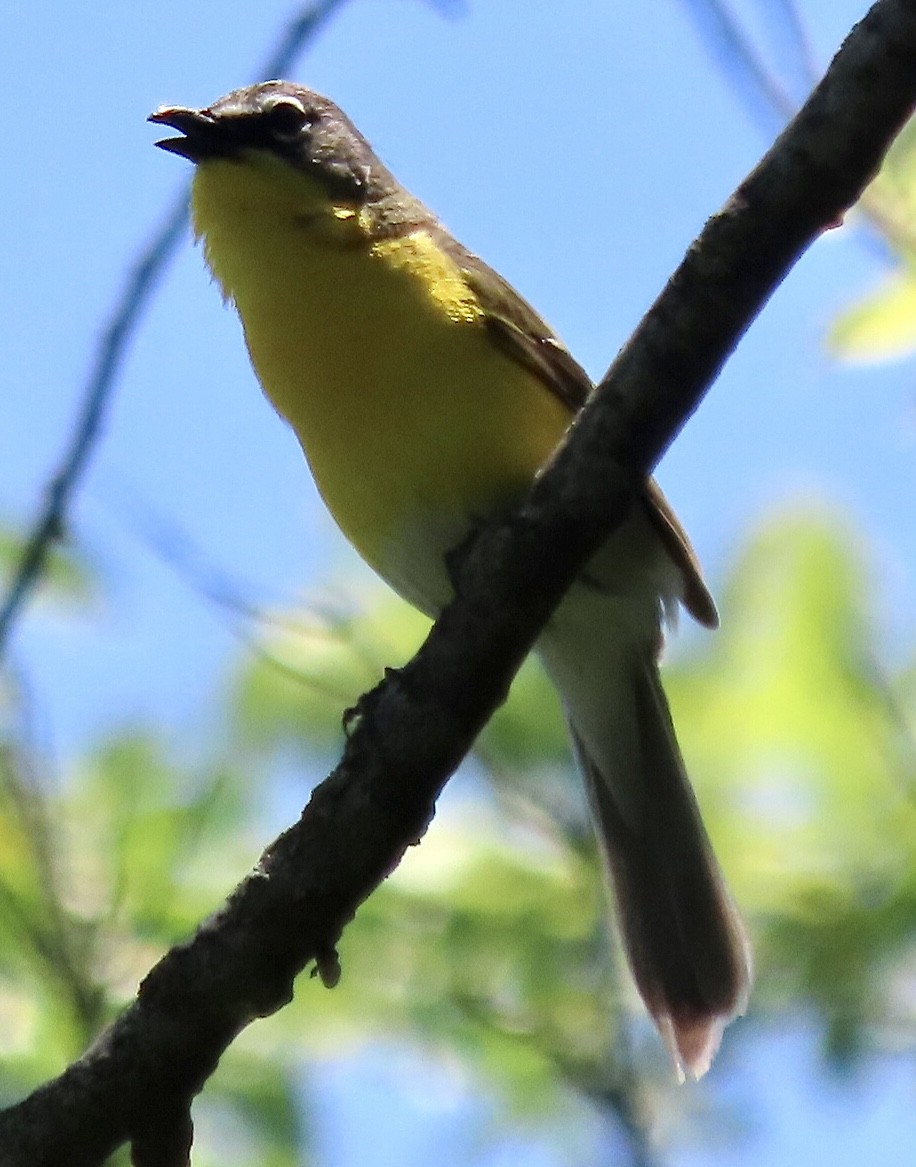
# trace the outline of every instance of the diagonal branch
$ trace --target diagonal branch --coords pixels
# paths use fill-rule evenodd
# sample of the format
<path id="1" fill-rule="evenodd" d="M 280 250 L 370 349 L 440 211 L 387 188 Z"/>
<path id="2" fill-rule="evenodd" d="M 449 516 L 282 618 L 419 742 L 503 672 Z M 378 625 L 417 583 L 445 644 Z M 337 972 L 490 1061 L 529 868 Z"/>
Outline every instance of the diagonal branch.
<path id="1" fill-rule="evenodd" d="M 836 225 L 861 192 L 916 102 L 916 0 L 880 0 L 850 36 L 808 103 L 697 241 L 612 367 L 552 464 L 509 523 L 483 531 L 456 567 L 457 595 L 415 658 L 364 698 L 349 720 L 349 739 L 340 765 L 314 793 L 299 822 L 268 847 L 257 868 L 188 942 L 171 950 L 143 982 L 137 1000 L 67 1072 L 0 1116 L 0 1158 L 6 1167 L 92 1167 L 128 1139 L 139 1167 L 185 1167 L 191 1140 L 190 1105 L 229 1042 L 255 1017 L 274 1012 L 291 998 L 294 978 L 310 960 L 328 985 L 340 974 L 334 945 L 360 904 L 426 830 L 439 792 L 508 688 L 510 680 L 565 590 L 626 511 L 633 486 L 648 473 L 689 416 L 754 316 L 804 249 L 824 230 Z"/>

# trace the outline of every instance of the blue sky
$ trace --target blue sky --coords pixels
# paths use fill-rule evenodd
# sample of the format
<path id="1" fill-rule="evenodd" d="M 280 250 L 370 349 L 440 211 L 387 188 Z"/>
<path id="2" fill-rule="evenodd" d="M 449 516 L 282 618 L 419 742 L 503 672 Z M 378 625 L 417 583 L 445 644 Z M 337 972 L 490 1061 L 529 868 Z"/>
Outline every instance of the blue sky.
<path id="1" fill-rule="evenodd" d="M 680 0 L 615 5 L 601 0 L 470 0 L 449 19 L 420 0 L 351 0 L 292 73 L 339 102 L 401 180 L 436 210 L 453 232 L 511 280 L 553 324 L 592 375 L 600 376 L 695 234 L 764 150 L 767 138 L 713 64 Z M 16 660 L 28 670 L 44 742 L 61 763 L 108 728 L 144 719 L 185 740 L 213 721 L 213 682 L 239 650 L 224 615 L 157 559 L 137 529 L 147 511 L 162 517 L 251 598 L 265 605 L 328 586 L 357 566 L 318 503 L 295 442 L 266 407 L 247 367 L 236 320 L 209 284 L 198 253 L 187 246 L 173 264 L 124 366 L 103 442 L 71 514 L 70 533 L 100 571 L 104 588 L 92 626 L 44 618 L 25 621 L 15 641 Z M 2 6 L 0 52 L 7 98 L 0 106 L 3 279 L 0 283 L 5 418 L 0 433 L 0 519 L 26 522 L 62 449 L 98 335 L 124 281 L 126 266 L 187 177 L 187 166 L 155 149 L 146 115 L 160 103 L 204 104 L 253 77 L 294 5 L 274 1 L 51 3 Z M 794 499 L 823 500 L 849 516 L 869 538 L 888 654 L 913 643 L 916 576 L 913 365 L 840 369 L 823 353 L 822 332 L 836 311 L 881 276 L 881 260 L 852 227 L 828 234 L 789 276 L 661 467 L 659 478 L 684 520 L 715 585 L 743 532 L 761 515 Z M 867 3 L 800 0 L 816 58 L 824 64 Z M 774 1095 L 772 1104 L 798 1138 L 779 1143 L 779 1163 L 811 1162 L 813 1120 Z M 851 1134 L 829 1157 L 833 1164 L 863 1161 Z M 903 1101 L 880 1128 L 900 1138 Z"/>

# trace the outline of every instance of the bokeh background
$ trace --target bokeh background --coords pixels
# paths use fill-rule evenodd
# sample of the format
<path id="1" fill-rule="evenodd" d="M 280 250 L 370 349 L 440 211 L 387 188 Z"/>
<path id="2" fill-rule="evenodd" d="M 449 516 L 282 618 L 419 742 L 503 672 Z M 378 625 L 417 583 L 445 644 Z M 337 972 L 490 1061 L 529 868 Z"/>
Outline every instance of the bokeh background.
<path id="1" fill-rule="evenodd" d="M 714 1071 L 701 1084 L 678 1087 L 615 955 L 599 869 L 558 714 L 542 677 L 531 667 L 446 795 L 429 835 L 361 912 L 340 946 L 345 978 L 333 993 L 303 977 L 292 1007 L 241 1037 L 197 1104 L 196 1164 L 583 1163 L 706 1165 L 909 1163 L 915 1141 L 916 949 L 914 382 L 916 161 L 905 137 L 862 210 L 817 243 L 780 288 L 658 470 L 720 597 L 724 627 L 712 637 L 685 626 L 669 647 L 666 676 L 684 748 L 717 847 L 756 940 L 759 982 L 747 1017 L 730 1028 Z M 168 262 L 133 327 L 86 471 L 71 499 L 50 574 L 10 632 L 0 690 L 0 1101 L 11 1102 L 63 1067 L 130 995 L 150 964 L 220 901 L 337 757 L 341 709 L 417 644 L 425 627 L 370 579 L 322 510 L 294 440 L 261 400 L 237 328 L 186 239 Z M 853 0 L 650 0 L 646 3 L 353 0 L 331 5 L 285 71 L 335 98 L 399 177 L 540 309 L 595 378 L 601 375 L 699 229 L 760 155 L 867 5 Z M 130 274 L 181 195 L 188 168 L 155 149 L 146 117 L 159 103 L 202 104 L 257 77 L 296 19 L 312 9 L 278 1 L 75 5 L 54 1 L 0 9 L 2 279 L 3 422 L 0 428 L 0 572 L 8 582 L 47 485 L 71 438 L 86 382 Z"/>

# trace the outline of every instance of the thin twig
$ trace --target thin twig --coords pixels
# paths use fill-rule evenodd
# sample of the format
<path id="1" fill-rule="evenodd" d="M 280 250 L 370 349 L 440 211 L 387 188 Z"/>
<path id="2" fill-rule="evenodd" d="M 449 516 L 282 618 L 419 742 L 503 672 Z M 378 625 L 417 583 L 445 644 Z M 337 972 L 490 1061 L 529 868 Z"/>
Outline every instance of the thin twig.
<path id="1" fill-rule="evenodd" d="M 733 78 L 736 88 L 743 93 L 745 104 L 752 115 L 759 116 L 762 108 L 782 126 L 794 114 L 799 106 L 769 67 L 732 10 L 723 0 L 681 0 L 693 16 L 701 37 L 718 61 L 724 73 Z M 858 219 L 870 229 L 861 233 L 871 250 L 877 251 L 885 262 L 898 265 L 901 252 L 913 250 L 916 245 L 916 233 L 908 207 L 887 196 L 879 184 L 872 184 L 863 194 L 856 208 Z M 780 0 L 775 6 L 785 27 L 786 36 L 798 59 L 799 68 L 807 84 L 813 85 L 819 71 L 804 25 L 794 0 Z"/>
<path id="2" fill-rule="evenodd" d="M 99 440 L 128 347 L 168 264 L 186 233 L 188 195 L 186 188 L 172 205 L 131 269 L 101 340 L 82 396 L 76 424 L 64 457 L 45 488 L 44 503 L 23 548 L 19 564 L 0 607 L 0 660 L 4 658 L 13 626 L 42 575 L 53 543 L 62 537 L 72 496 L 85 472 Z M 346 0 L 318 0 L 295 17 L 283 31 L 277 45 L 258 74 L 259 79 L 285 74 L 295 58 Z"/>
<path id="3" fill-rule="evenodd" d="M 785 34 L 785 39 L 795 56 L 801 81 L 809 88 L 814 85 L 820 72 L 806 25 L 799 10 L 796 0 L 768 0 L 761 0 L 764 11 L 770 4 L 778 12 Z"/>
<path id="4" fill-rule="evenodd" d="M 692 16 L 702 38 L 719 62 L 723 71 L 734 78 L 736 85 L 744 91 L 748 104 L 759 112 L 761 108 L 776 116 L 780 125 L 795 114 L 798 103 L 793 100 L 775 74 L 767 65 L 750 36 L 745 31 L 735 14 L 724 0 L 683 0 L 685 7 Z"/>

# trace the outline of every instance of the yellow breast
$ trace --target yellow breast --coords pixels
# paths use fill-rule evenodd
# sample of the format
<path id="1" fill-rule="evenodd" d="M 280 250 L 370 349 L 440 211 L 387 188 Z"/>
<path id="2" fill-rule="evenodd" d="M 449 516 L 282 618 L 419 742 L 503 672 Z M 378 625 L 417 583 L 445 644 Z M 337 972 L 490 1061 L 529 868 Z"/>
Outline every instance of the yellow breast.
<path id="1" fill-rule="evenodd" d="M 303 176 L 265 158 L 263 166 L 221 160 L 198 167 L 193 200 L 195 224 L 215 276 L 239 310 L 253 367 L 267 396 L 296 432 L 322 495 L 338 524 L 363 557 L 402 594 L 426 611 L 437 611 L 449 593 L 441 556 L 465 536 L 473 520 L 513 504 L 554 449 L 569 421 L 569 411 L 531 373 L 491 343 L 479 304 L 455 263 L 436 246 L 428 231 L 373 243 L 351 208 L 330 206 L 322 190 Z"/>

